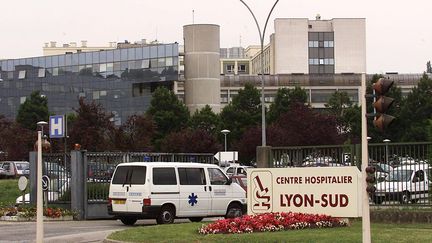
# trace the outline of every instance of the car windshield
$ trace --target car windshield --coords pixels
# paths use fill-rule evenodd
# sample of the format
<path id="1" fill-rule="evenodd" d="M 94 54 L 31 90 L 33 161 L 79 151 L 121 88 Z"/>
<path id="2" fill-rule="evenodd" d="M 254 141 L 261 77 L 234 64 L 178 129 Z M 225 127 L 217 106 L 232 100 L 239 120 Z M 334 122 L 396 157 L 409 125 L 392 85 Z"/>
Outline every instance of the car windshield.
<path id="1" fill-rule="evenodd" d="M 400 182 L 404 182 L 409 181 L 412 173 L 412 170 L 395 170 L 391 173 L 390 172 L 389 177 L 388 181 Z"/>
<path id="2" fill-rule="evenodd" d="M 393 169 L 390 165 L 386 164 L 380 163 L 377 165 L 380 166 L 383 170 L 383 171 L 388 173 L 392 171 Z"/>
<path id="3" fill-rule="evenodd" d="M 24 170 L 29 169 L 29 164 L 27 163 L 16 163 L 16 168 L 19 170 Z"/>

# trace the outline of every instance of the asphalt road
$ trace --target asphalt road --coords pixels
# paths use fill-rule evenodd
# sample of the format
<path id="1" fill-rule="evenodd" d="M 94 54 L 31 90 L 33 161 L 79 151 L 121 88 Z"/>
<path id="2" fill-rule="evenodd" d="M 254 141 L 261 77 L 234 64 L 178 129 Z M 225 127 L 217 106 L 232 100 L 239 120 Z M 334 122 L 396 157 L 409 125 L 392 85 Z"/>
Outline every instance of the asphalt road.
<path id="1" fill-rule="evenodd" d="M 90 220 L 86 221 L 56 221 L 44 222 L 44 243 L 55 242 L 59 242 L 63 243 L 70 242 L 82 242 L 80 243 L 89 242 L 102 242 L 106 236 L 115 231 L 128 228 L 131 226 L 124 226 L 120 221 L 112 220 Z M 21 242 L 25 243 L 30 242 L 35 242 L 36 236 L 36 222 L 12 222 L 0 221 L 0 243 L 13 242 Z M 140 220 L 132 227 L 157 224 L 155 220 Z M 183 220 L 176 220 L 179 222 Z"/>

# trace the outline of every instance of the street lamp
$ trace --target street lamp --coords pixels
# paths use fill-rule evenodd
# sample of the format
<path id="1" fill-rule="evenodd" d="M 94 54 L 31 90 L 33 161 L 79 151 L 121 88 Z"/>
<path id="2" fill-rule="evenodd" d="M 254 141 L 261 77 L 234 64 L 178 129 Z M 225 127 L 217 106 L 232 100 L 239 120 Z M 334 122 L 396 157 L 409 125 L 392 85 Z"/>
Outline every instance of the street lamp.
<path id="1" fill-rule="evenodd" d="M 48 123 L 44 121 L 40 121 L 36 124 L 41 127 L 41 131 L 38 131 L 37 152 L 37 174 L 36 178 L 37 184 L 36 182 L 37 188 L 37 213 L 36 222 L 37 220 L 36 229 L 36 242 L 43 242 L 44 235 L 43 218 L 43 210 L 42 205 L 43 201 L 42 190 L 42 142 L 43 130 L 43 126 L 48 124 Z"/>
<path id="2" fill-rule="evenodd" d="M 263 31 L 261 34 L 261 30 L 257 20 L 254 14 L 248 5 L 242 0 L 239 1 L 243 3 L 252 15 L 257 26 L 260 39 L 261 49 L 260 55 L 261 61 L 261 96 L 262 118 L 262 146 L 266 146 L 266 133 L 265 112 L 265 102 L 264 97 L 265 99 L 264 90 L 264 77 L 263 79 L 264 71 L 264 60 L 263 50 L 265 33 L 268 21 L 272 12 L 279 0 L 276 0 L 276 1 L 272 7 L 267 17 L 264 27 Z"/>
<path id="3" fill-rule="evenodd" d="M 224 134 L 224 145 L 225 145 L 224 147 L 226 152 L 227 150 L 227 134 L 230 133 L 230 130 L 225 129 L 220 132 L 223 134 Z"/>
<path id="4" fill-rule="evenodd" d="M 385 159 L 385 163 L 388 164 L 388 143 L 392 141 L 388 139 L 384 139 L 383 141 L 385 144 L 385 157 L 386 155 Z"/>

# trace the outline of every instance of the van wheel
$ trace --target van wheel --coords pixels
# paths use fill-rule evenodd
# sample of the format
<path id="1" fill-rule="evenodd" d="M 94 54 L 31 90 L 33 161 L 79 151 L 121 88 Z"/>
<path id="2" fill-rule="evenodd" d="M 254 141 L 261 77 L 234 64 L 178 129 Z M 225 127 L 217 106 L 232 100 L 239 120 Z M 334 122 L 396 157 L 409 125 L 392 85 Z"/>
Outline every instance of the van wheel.
<path id="1" fill-rule="evenodd" d="M 156 220 L 158 224 L 170 224 L 174 222 L 175 215 L 175 211 L 173 207 L 168 205 L 164 206 L 163 206 L 161 210 L 157 219 Z"/>
<path id="2" fill-rule="evenodd" d="M 375 196 L 373 198 L 374 203 L 379 205 L 380 204 L 382 203 L 384 198 L 383 197 Z"/>
<path id="3" fill-rule="evenodd" d="M 400 203 L 403 204 L 408 204 L 410 200 L 410 197 L 409 192 L 405 191 L 406 192 L 403 192 L 400 199 Z"/>
<path id="4" fill-rule="evenodd" d="M 414 204 L 418 202 L 420 200 L 418 199 L 411 199 L 411 203 Z"/>
<path id="5" fill-rule="evenodd" d="M 135 224 L 137 220 L 137 218 L 131 217 L 121 217 L 120 219 L 123 224 L 126 225 L 131 226 Z"/>
<path id="6" fill-rule="evenodd" d="M 243 214 L 241 205 L 238 203 L 233 203 L 231 204 L 230 204 L 227 210 L 227 212 L 225 216 L 225 218 L 232 218 L 241 217 Z"/>
<path id="7" fill-rule="evenodd" d="M 200 222 L 204 219 L 201 217 L 191 217 L 188 219 L 192 222 Z"/>

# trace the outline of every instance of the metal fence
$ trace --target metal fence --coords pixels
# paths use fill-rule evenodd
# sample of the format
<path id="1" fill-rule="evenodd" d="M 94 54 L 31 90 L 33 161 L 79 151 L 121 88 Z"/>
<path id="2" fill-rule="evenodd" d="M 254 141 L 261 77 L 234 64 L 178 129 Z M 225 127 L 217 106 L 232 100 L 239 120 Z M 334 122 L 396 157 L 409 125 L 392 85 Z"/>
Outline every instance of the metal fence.
<path id="1" fill-rule="evenodd" d="M 103 152 L 87 152 L 85 162 L 87 165 L 85 174 L 87 175 L 87 198 L 88 202 L 103 202 L 107 201 L 109 189 L 109 185 L 111 177 L 117 164 L 128 162 L 186 162 L 209 163 L 214 163 L 214 154 L 179 153 L 151 153 L 137 152 L 125 153 Z"/>
<path id="2" fill-rule="evenodd" d="M 49 177 L 49 184 L 44 196 L 48 198 L 48 202 L 55 202 L 66 203 L 70 201 L 70 187 L 71 169 L 70 154 L 58 153 L 53 154 L 43 154 L 43 175 Z"/>
<path id="3" fill-rule="evenodd" d="M 432 206 L 431 198 L 432 194 L 431 182 L 432 170 L 431 166 L 432 158 L 432 143 L 428 142 L 412 143 L 376 143 L 368 145 L 369 157 L 368 164 L 376 169 L 374 175 L 377 181 L 374 185 L 376 188 L 376 192 L 370 195 L 370 200 L 371 204 L 387 206 L 403 204 L 413 206 Z M 345 166 L 350 165 L 357 166 L 360 170 L 361 164 L 361 145 L 330 145 L 332 146 L 275 147 L 271 149 L 271 156 L 272 166 L 276 168 L 281 167 L 314 167 L 337 166 Z"/>

